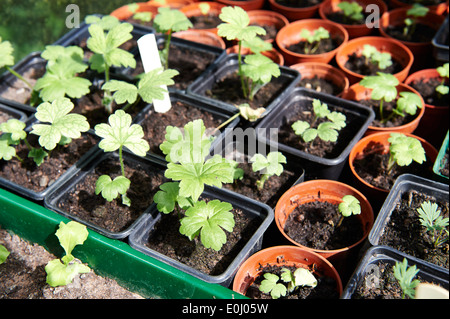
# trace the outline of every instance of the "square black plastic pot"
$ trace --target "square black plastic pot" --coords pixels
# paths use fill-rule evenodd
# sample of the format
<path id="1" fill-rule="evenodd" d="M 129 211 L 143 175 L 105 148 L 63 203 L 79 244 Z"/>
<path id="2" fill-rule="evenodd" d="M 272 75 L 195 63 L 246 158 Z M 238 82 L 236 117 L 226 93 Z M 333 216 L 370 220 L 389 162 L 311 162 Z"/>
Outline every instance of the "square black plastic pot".
<path id="1" fill-rule="evenodd" d="M 397 251 L 389 247 L 383 246 L 374 246 L 367 250 L 357 266 L 342 293 L 341 299 L 352 299 L 357 288 L 361 285 L 367 284 L 376 287 L 377 279 L 378 264 L 381 262 L 393 265 L 397 262 L 402 262 L 405 257 L 408 262 L 408 267 L 415 265 L 419 271 L 418 275 L 426 281 L 440 286 L 448 290 L 449 288 L 448 270 L 422 261 L 406 254 Z M 369 282 L 365 283 L 363 281 L 367 273 L 371 275 Z"/>
<path id="2" fill-rule="evenodd" d="M 141 219 L 145 218 L 145 213 L 149 211 L 153 203 L 140 213 L 139 217 L 127 227 L 119 231 L 112 231 L 101 226 L 97 225 L 93 222 L 85 220 L 69 212 L 59 208 L 58 203 L 62 200 L 63 196 L 76 188 L 78 184 L 83 183 L 84 179 L 98 167 L 101 167 L 102 163 L 109 159 L 119 163 L 119 156 L 117 152 L 109 153 L 99 154 L 90 161 L 85 163 L 71 178 L 67 180 L 56 189 L 47 195 L 44 200 L 44 206 L 67 218 L 74 220 L 103 235 L 112 239 L 123 239 L 130 235 Z M 147 170 L 153 171 L 162 176 L 166 168 L 166 163 L 158 158 L 144 158 L 136 156 L 124 150 L 123 155 L 125 166 L 135 167 L 139 166 L 143 167 Z M 100 195 L 93 195 L 102 197 Z"/>
<path id="3" fill-rule="evenodd" d="M 264 233 L 274 218 L 272 209 L 266 205 L 255 201 L 235 193 L 222 189 L 206 187 L 202 196 L 212 199 L 217 199 L 221 201 L 230 203 L 235 209 L 239 209 L 243 211 L 245 215 L 256 219 L 260 221 L 260 225 L 242 249 L 240 250 L 224 272 L 218 275 L 210 275 L 188 266 L 185 264 L 164 255 L 146 246 L 146 243 L 153 234 L 155 226 L 163 215 L 156 208 L 155 204 L 152 209 L 139 224 L 134 232 L 128 238 L 130 246 L 139 251 L 156 259 L 183 271 L 208 283 L 215 283 L 227 287 L 231 284 L 233 277 L 242 263 L 251 255 L 261 248 Z"/>
<path id="4" fill-rule="evenodd" d="M 363 105 L 327 94 L 315 92 L 310 90 L 298 87 L 291 91 L 289 95 L 279 103 L 277 107 L 256 126 L 257 138 L 269 144 L 272 149 L 277 149 L 284 154 L 289 154 L 298 160 L 305 170 L 305 180 L 314 179 L 325 179 L 338 180 L 352 148 L 363 136 L 368 127 L 375 117 L 374 111 Z M 292 112 L 304 109 L 304 103 L 310 103 L 314 99 L 319 99 L 322 103 L 326 103 L 331 111 L 336 111 L 345 113 L 347 118 L 347 125 L 341 130 L 339 134 L 348 134 L 348 138 L 338 138 L 337 144 L 339 147 L 339 151 L 337 155 L 329 158 L 316 156 L 279 142 L 277 130 L 292 119 Z M 299 135 L 299 144 L 301 138 Z"/>
<path id="5" fill-rule="evenodd" d="M 226 102 L 211 98 L 206 96 L 206 91 L 211 90 L 214 84 L 222 79 L 238 70 L 238 54 L 230 54 L 225 56 L 225 58 L 218 61 L 213 65 L 211 69 L 206 72 L 190 85 L 187 87 L 187 93 L 199 99 L 211 101 L 220 107 L 226 110 L 233 111 L 237 107 Z M 285 83 L 284 88 L 279 90 L 279 92 L 274 93 L 273 97 L 263 106 L 266 110 L 261 116 L 265 116 L 270 113 L 272 109 L 282 101 L 290 92 L 300 80 L 300 73 L 296 70 L 284 66 L 280 66 L 281 75 L 276 80 L 280 79 Z M 273 77 L 271 81 L 275 81 Z"/>
<path id="6" fill-rule="evenodd" d="M 27 121 L 28 117 L 24 112 L 13 108 L 4 104 L 1 104 L 0 102 L 0 112 L 7 115 L 9 117 L 8 118 L 5 122 L 10 119 L 15 119 L 25 122 Z M 1 121 L 0 124 L 2 123 Z"/>
<path id="7" fill-rule="evenodd" d="M 374 223 L 374 225 L 369 234 L 368 239 L 370 244 L 374 246 L 379 245 L 380 238 L 383 234 L 385 226 L 389 220 L 391 215 L 397 204 L 401 199 L 402 195 L 410 191 L 415 191 L 422 194 L 433 197 L 440 202 L 449 202 L 449 185 L 441 183 L 410 174 L 404 174 L 398 177 L 381 208 Z M 425 261 L 422 262 L 432 265 L 432 263 Z"/>
<path id="8" fill-rule="evenodd" d="M 432 42 L 434 53 L 435 58 L 439 61 L 444 63 L 449 61 L 449 16 L 447 16 L 444 22 L 439 29 L 435 36 L 433 37 Z"/>

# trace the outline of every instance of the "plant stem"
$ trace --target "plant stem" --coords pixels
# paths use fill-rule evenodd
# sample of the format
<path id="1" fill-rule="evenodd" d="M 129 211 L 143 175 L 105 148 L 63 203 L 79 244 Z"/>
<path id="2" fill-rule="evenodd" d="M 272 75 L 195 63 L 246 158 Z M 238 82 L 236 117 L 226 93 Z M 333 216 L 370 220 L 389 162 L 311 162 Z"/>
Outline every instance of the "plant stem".
<path id="1" fill-rule="evenodd" d="M 105 90 L 103 99 L 105 108 L 109 115 L 110 114 L 112 113 L 112 102 L 111 95 L 109 90 Z M 108 65 L 105 60 L 105 83 L 108 83 L 110 79 L 109 69 L 109 65 Z M 106 100 L 106 104 L 105 102 Z"/>
<path id="2" fill-rule="evenodd" d="M 380 115 L 380 120 L 382 121 L 384 120 L 383 111 L 383 104 L 384 100 L 383 97 L 380 101 L 379 111 Z"/>
<path id="3" fill-rule="evenodd" d="M 240 116 L 240 112 L 237 113 L 224 122 L 214 129 L 213 134 L 215 133 L 226 125 L 233 121 L 235 119 L 239 116 Z"/>
<path id="4" fill-rule="evenodd" d="M 169 51 L 171 39 L 172 34 L 172 30 L 169 30 L 168 35 L 165 46 L 165 56 L 166 54 L 165 61 L 165 65 L 164 69 L 168 69 Z"/>
<path id="5" fill-rule="evenodd" d="M 244 76 L 242 70 L 242 62 L 241 49 L 242 43 L 241 39 L 238 43 L 238 60 L 239 74 L 241 81 L 242 90 L 244 98 L 247 98 L 248 95 L 247 88 L 244 81 Z"/>
<path id="6" fill-rule="evenodd" d="M 122 176 L 126 177 L 125 175 L 125 171 L 124 166 L 122 150 L 123 150 L 123 146 L 121 145 L 119 148 L 119 159 L 121 168 Z"/>
<path id="7" fill-rule="evenodd" d="M 32 91 L 34 91 L 34 89 L 32 85 L 23 77 L 18 73 L 8 66 L 5 66 L 6 69 L 15 76 L 26 84 L 31 90 Z"/>

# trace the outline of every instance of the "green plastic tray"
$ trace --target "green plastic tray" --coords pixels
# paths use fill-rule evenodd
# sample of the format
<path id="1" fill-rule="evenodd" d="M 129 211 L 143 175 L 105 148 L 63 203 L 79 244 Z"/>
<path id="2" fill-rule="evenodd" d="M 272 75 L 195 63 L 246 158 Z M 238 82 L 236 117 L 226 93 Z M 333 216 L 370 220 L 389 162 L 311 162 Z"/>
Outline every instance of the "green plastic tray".
<path id="1" fill-rule="evenodd" d="M 88 264 L 97 274 L 114 279 L 122 286 L 147 298 L 178 299 L 190 298 L 195 299 L 241 299 L 243 296 L 217 284 L 211 284 L 203 281 L 156 260 L 135 250 L 123 241 L 107 238 L 94 231 L 89 230 L 89 236 L 83 245 L 75 248 L 73 254 L 82 261 Z M 70 220 L 37 204 L 20 197 L 0 188 L 0 226 L 4 229 L 11 231 L 24 239 L 42 246 L 57 256 L 63 256 L 63 251 L 55 235 L 58 226 L 61 221 L 66 223 Z"/>
<path id="2" fill-rule="evenodd" d="M 439 177 L 441 181 L 448 182 L 449 178 L 446 176 L 442 175 L 439 171 L 441 167 L 443 167 L 442 161 L 449 146 L 449 131 L 447 131 L 446 137 L 445 137 L 437 157 L 434 164 L 433 168 L 433 172 Z"/>

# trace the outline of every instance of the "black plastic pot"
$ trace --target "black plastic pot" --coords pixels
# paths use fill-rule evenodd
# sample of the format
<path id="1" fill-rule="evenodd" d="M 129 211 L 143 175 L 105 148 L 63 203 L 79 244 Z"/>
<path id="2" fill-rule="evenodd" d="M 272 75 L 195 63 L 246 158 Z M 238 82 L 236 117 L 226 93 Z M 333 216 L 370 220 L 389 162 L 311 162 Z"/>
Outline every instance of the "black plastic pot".
<path id="1" fill-rule="evenodd" d="M 97 225 L 93 222 L 85 220 L 68 211 L 59 208 L 58 204 L 63 198 L 67 194 L 71 191 L 76 189 L 78 184 L 82 184 L 89 174 L 102 167 L 103 163 L 108 160 L 112 160 L 119 165 L 119 159 L 117 151 L 112 153 L 99 154 L 89 162 L 85 162 L 71 178 L 67 180 L 57 188 L 47 195 L 44 200 L 44 206 L 70 219 L 81 223 L 103 235 L 109 238 L 116 239 L 123 239 L 130 235 L 140 220 L 144 218 L 145 213 L 149 211 L 152 204 L 152 202 L 146 209 L 139 213 L 139 217 L 127 227 L 119 231 L 112 231 L 101 226 Z M 148 157 L 146 158 L 138 157 L 124 149 L 123 155 L 125 166 L 136 167 L 140 166 L 149 171 L 154 171 L 158 176 L 163 176 L 166 166 L 165 162 L 157 158 Z M 90 196 L 100 196 L 102 195 L 86 194 Z M 120 166 L 118 166 L 118 172 L 120 172 Z M 95 184 L 91 186 L 95 189 Z M 80 204 L 84 200 L 80 199 Z M 120 199 L 115 199 L 119 201 Z"/>
<path id="2" fill-rule="evenodd" d="M 434 55 L 436 60 L 440 62 L 449 62 L 449 17 L 447 17 L 432 40 L 433 50 Z"/>
<path id="3" fill-rule="evenodd" d="M 289 154 L 297 159 L 300 164 L 305 168 L 305 180 L 321 178 L 319 179 L 325 179 L 338 180 L 350 152 L 353 147 L 363 135 L 375 116 L 374 112 L 369 108 L 357 103 L 346 100 L 326 94 L 316 92 L 302 88 L 295 88 L 289 95 L 285 97 L 271 113 L 261 120 L 261 121 L 256 127 L 258 139 L 269 144 L 272 149 L 277 149 L 284 154 Z M 278 129 L 289 122 L 294 122 L 293 114 L 297 111 L 301 110 L 305 108 L 305 103 L 310 103 L 314 99 L 318 99 L 327 104 L 330 110 L 344 113 L 347 118 L 347 123 L 345 128 L 341 129 L 340 136 L 348 136 L 337 140 L 336 144 L 339 150 L 335 156 L 323 157 L 312 155 L 298 149 L 279 142 L 278 137 Z"/>
<path id="4" fill-rule="evenodd" d="M 149 238 L 153 234 L 155 226 L 163 215 L 156 209 L 156 205 L 153 206 L 149 214 L 147 214 L 128 238 L 130 246 L 143 253 L 205 281 L 211 283 L 216 283 L 221 285 L 227 287 L 231 284 L 233 277 L 242 263 L 251 255 L 261 248 L 264 233 L 274 218 L 272 209 L 266 205 L 252 200 L 248 198 L 232 192 L 222 189 L 207 187 L 201 197 L 205 197 L 231 203 L 233 208 L 242 210 L 246 216 L 257 219 L 259 223 L 258 227 L 244 247 L 239 251 L 223 273 L 216 275 L 210 275 L 193 268 L 149 248 L 146 244 Z"/>
<path id="5" fill-rule="evenodd" d="M 238 70 L 238 54 L 229 54 L 223 59 L 221 59 L 214 64 L 211 69 L 206 72 L 190 85 L 187 87 L 187 93 L 199 99 L 209 101 L 216 104 L 220 107 L 226 110 L 233 111 L 237 107 L 226 102 L 211 98 L 206 96 L 206 92 L 212 88 L 214 84 L 229 75 Z M 266 110 L 261 116 L 265 116 L 270 113 L 273 108 L 281 102 L 290 92 L 300 80 L 300 74 L 298 71 L 288 67 L 280 66 L 281 75 L 275 80 L 279 80 L 283 81 L 283 88 L 274 94 L 267 104 L 263 106 Z M 273 77 L 271 81 L 275 81 Z"/>
<path id="6" fill-rule="evenodd" d="M 352 299 L 358 286 L 366 284 L 372 287 L 377 288 L 379 270 L 378 266 L 380 262 L 387 263 L 393 265 L 397 262 L 402 262 L 405 257 L 408 261 L 408 267 L 415 265 L 419 271 L 418 275 L 426 281 L 440 286 L 448 290 L 449 288 L 448 270 L 422 261 L 406 254 L 396 251 L 389 247 L 381 246 L 375 246 L 368 249 L 356 268 L 343 291 L 340 299 Z M 364 281 L 365 274 L 370 274 L 369 280 Z"/>
<path id="7" fill-rule="evenodd" d="M 448 203 L 449 197 L 449 185 L 441 183 L 410 174 L 404 174 L 398 177 L 381 208 L 370 233 L 369 232 L 368 240 L 372 246 L 380 245 L 380 239 L 389 220 L 391 215 L 397 204 L 401 199 L 404 194 L 410 191 L 414 191 L 436 199 L 438 201 Z M 430 262 L 424 261 L 422 262 L 432 265 Z"/>
<path id="8" fill-rule="evenodd" d="M 28 117 L 27 116 L 24 112 L 17 110 L 4 104 L 1 104 L 0 102 L 0 112 L 1 112 L 8 115 L 9 119 L 13 118 L 21 121 L 24 122 L 26 121 Z M 1 121 L 0 123 L 1 125 Z"/>

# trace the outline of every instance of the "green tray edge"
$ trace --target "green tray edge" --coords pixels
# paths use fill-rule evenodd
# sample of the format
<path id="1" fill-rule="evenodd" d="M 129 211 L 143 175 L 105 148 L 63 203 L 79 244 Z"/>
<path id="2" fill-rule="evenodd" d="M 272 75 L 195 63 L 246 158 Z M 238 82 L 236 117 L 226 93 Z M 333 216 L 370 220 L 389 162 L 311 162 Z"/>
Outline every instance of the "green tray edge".
<path id="1" fill-rule="evenodd" d="M 450 179 L 438 172 L 441 167 L 441 162 L 444 157 L 447 147 L 448 149 L 449 143 L 449 131 L 447 131 L 447 133 L 445 137 L 441 147 L 439 151 L 438 155 L 433 166 L 433 172 L 440 177 L 447 181 Z"/>
<path id="2" fill-rule="evenodd" d="M 133 249 L 126 243 L 122 241 L 108 238 L 90 229 L 88 238 L 82 246 L 76 246 L 72 254 L 90 266 L 99 275 L 114 279 L 122 286 L 147 298 L 176 299 L 241 299 L 246 297 L 220 285 L 205 282 Z M 0 227 L 14 233 L 26 240 L 40 245 L 57 256 L 63 256 L 63 251 L 55 234 L 60 222 L 66 223 L 70 220 L 46 208 L 0 188 Z"/>

